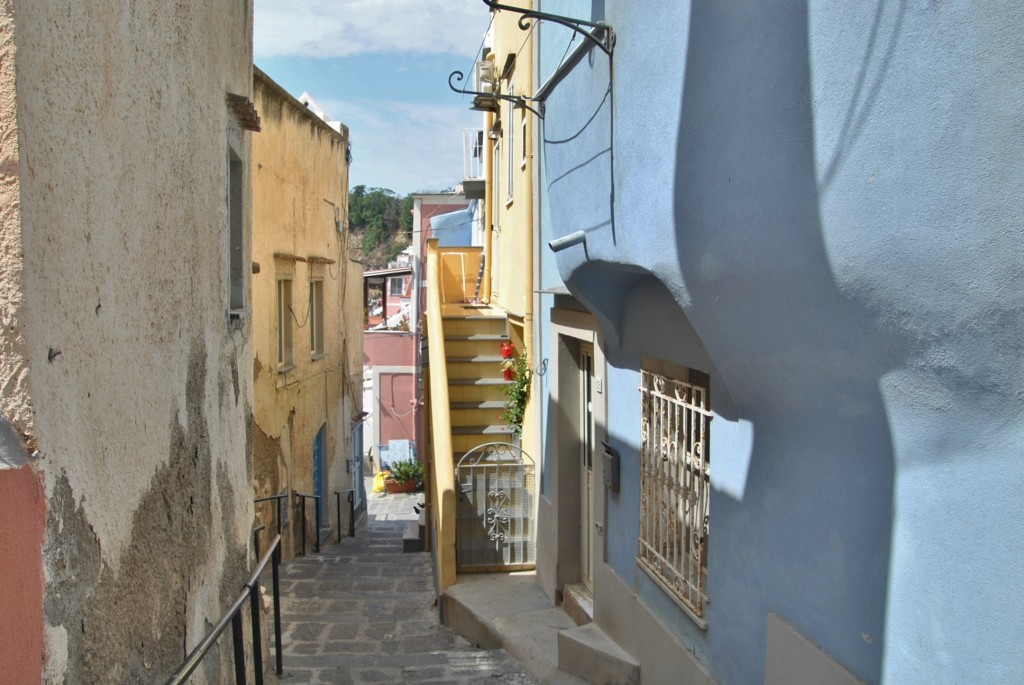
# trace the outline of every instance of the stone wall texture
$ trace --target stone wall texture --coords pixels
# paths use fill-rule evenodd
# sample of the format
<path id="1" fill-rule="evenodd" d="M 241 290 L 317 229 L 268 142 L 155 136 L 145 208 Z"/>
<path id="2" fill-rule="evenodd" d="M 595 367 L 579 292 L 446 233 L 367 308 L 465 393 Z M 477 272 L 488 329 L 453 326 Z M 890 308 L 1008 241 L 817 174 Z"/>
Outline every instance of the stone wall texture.
<path id="1" fill-rule="evenodd" d="M 226 94 L 251 95 L 251 4 L 244 2 L 194 0 L 80 3 L 67 0 L 0 1 L 0 309 L 1 401 L 3 416 L 25 440 L 25 458 L 41 480 L 45 501 L 45 535 L 40 552 L 44 573 L 45 657 L 42 678 L 47 682 L 146 682 L 165 679 L 243 585 L 250 560 L 251 490 L 251 345 L 248 319 L 229 318 L 228 149 L 247 163 L 250 138 L 227 109 Z M 205 669 L 210 682 L 220 680 L 216 660 Z"/>

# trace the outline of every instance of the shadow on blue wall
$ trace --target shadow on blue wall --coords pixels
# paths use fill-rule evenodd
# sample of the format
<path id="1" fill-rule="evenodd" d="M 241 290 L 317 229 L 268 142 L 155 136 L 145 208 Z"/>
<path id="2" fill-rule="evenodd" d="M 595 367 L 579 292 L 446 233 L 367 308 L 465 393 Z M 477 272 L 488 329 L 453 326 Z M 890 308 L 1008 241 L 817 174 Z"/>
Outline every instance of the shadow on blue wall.
<path id="1" fill-rule="evenodd" d="M 837 289 L 822 236 L 811 102 L 806 5 L 753 2 L 692 4 L 679 129 L 674 194 L 678 260 L 691 306 L 686 309 L 741 417 L 755 424 L 753 455 L 743 502 L 719 495 L 713 501 L 710 625 L 728 625 L 738 635 L 761 636 L 742 645 L 712 640 L 709 646 L 714 672 L 725 682 L 758 682 L 757 664 L 764 664 L 765 614 L 776 611 L 856 673 L 874 683 L 881 678 L 892 516 L 893 456 L 889 424 L 878 386 L 882 375 L 899 365 L 906 344 L 882 330 L 875 316 Z M 735 649 L 761 650 L 748 658 L 734 659 Z"/>

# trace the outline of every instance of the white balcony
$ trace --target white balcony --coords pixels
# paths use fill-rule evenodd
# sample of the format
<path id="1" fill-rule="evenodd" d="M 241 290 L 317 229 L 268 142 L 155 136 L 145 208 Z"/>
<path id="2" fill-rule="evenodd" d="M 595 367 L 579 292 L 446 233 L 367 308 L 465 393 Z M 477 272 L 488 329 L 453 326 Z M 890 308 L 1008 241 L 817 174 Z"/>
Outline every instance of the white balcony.
<path id="1" fill-rule="evenodd" d="M 477 128 L 463 129 L 463 160 L 464 164 L 463 183 L 463 189 L 467 199 L 483 199 L 485 190 L 485 172 L 484 159 L 485 153 L 483 129 Z"/>

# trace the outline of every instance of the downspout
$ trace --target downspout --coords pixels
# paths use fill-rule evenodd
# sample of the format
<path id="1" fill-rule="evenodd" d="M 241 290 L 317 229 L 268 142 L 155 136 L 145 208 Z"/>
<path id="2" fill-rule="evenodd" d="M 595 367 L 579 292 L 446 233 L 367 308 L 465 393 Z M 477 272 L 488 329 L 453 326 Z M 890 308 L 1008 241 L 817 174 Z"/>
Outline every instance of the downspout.
<path id="1" fill-rule="evenodd" d="M 492 240 L 493 226 L 496 219 L 494 212 L 494 186 L 495 182 L 494 171 L 494 162 L 495 146 L 488 134 L 495 124 L 495 113 L 488 113 L 485 119 L 485 135 L 487 142 L 487 148 L 485 176 L 487 180 L 485 184 L 484 229 L 483 249 L 484 259 L 484 268 L 481 300 L 486 303 L 491 304 L 491 276 L 493 259 L 492 246 Z M 493 63 L 494 59 L 493 52 L 487 58 Z"/>
<path id="2" fill-rule="evenodd" d="M 538 187 L 535 175 L 534 144 L 539 117 L 534 117 L 528 121 L 529 136 L 524 136 L 525 160 L 525 171 L 531 187 L 526 194 L 527 205 L 525 213 L 528 230 L 524 239 L 527 263 L 531 265 L 531 271 L 524 300 L 524 339 L 530 347 L 528 355 L 528 363 L 533 370 L 539 368 L 539 361 L 542 357 L 539 353 L 538 340 L 534 325 L 534 312 L 540 309 L 535 300 L 538 291 L 539 275 L 535 257 L 539 254 L 537 243 L 537 228 L 540 223 L 536 221 L 535 210 L 537 203 L 535 197 Z M 538 399 L 537 388 L 540 384 L 536 372 L 531 377 L 531 387 L 529 391 L 530 412 L 534 417 L 530 448 L 531 454 L 540 455 L 540 444 L 541 424 L 538 412 L 541 403 Z M 537 60 L 535 53 L 537 41 L 531 36 L 529 53 L 530 61 L 530 88 L 536 81 Z M 529 110 L 523 109 L 522 116 L 527 117 Z"/>

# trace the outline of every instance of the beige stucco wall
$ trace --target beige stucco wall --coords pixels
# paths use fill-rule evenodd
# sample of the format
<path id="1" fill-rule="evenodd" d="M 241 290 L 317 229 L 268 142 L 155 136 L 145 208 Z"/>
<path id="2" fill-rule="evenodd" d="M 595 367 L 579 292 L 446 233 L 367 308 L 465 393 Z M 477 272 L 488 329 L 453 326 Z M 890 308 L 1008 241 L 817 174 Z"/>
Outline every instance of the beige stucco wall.
<path id="1" fill-rule="evenodd" d="M 253 276 L 253 314 L 255 361 L 256 496 L 284 493 L 313 493 L 312 445 L 321 426 L 326 424 L 324 493 L 328 498 L 326 525 L 336 525 L 334 491 L 352 486 L 346 463 L 351 456 L 352 418 L 362 410 L 362 268 L 348 257 L 348 232 L 337 232 L 336 219 L 348 226 L 348 129 L 336 132 L 257 69 L 254 96 L 264 129 L 254 140 L 253 260 L 259 264 L 259 273 Z M 280 371 L 277 364 L 277 279 L 286 275 L 292 278 L 292 307 L 293 367 Z M 308 308 L 309 279 L 323 279 L 325 356 L 311 359 Z M 299 542 L 299 500 L 290 500 L 284 551 L 290 556 Z M 270 527 L 273 523 L 273 505 L 261 505 L 260 516 Z M 307 517 L 308 547 L 312 548 L 313 508 L 310 502 Z M 347 504 L 342 524 L 347 529 Z M 332 260 L 321 264 L 310 258 Z"/>
<path id="2" fill-rule="evenodd" d="M 0 68 L 0 117 L 3 267 L 0 277 L 3 412 L 39 451 L 33 467 L 45 475 L 47 519 L 44 547 L 47 682 L 139 682 L 165 679 L 244 582 L 251 554 L 249 531 L 252 519 L 248 433 L 251 402 L 249 321 L 228 320 L 227 150 L 230 143 L 243 160 L 248 158 L 248 137 L 229 114 L 225 95 L 251 93 L 251 5 L 227 0 L 136 0 L 131 3 L 28 0 L 14 2 L 15 89 L 11 89 L 9 59 Z M 12 5 L 0 4 L 0 23 L 9 26 Z M 9 32 L 0 31 L 0 49 L 10 55 Z"/>

